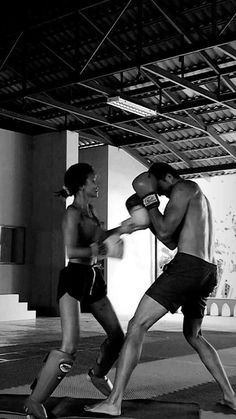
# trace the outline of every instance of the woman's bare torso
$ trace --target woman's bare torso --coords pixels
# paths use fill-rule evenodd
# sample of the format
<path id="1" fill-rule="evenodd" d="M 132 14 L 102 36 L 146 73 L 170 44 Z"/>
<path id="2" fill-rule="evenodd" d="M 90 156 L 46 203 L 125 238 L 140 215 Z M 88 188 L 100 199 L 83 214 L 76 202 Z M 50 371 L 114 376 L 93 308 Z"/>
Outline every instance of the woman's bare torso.
<path id="1" fill-rule="evenodd" d="M 76 247 L 89 247 L 92 243 L 97 241 L 101 238 L 103 230 L 102 229 L 99 221 L 93 213 L 93 212 L 89 213 L 86 211 L 80 211 L 80 221 L 77 225 L 77 236 Z M 93 264 L 93 258 L 88 257 L 78 258 L 70 258 L 70 261 L 74 263 Z"/>

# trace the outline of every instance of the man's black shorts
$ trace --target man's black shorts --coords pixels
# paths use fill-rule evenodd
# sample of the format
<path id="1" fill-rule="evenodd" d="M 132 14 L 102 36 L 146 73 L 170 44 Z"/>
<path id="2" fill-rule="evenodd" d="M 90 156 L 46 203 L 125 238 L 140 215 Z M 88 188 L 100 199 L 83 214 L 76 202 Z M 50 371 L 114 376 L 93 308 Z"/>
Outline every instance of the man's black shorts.
<path id="1" fill-rule="evenodd" d="M 65 268 L 61 270 L 59 278 L 57 298 L 57 302 L 65 293 L 67 293 L 79 301 L 87 304 L 91 304 L 101 299 L 106 296 L 107 292 L 107 287 L 100 268 L 89 265 L 74 263 L 69 262 Z"/>
<path id="2" fill-rule="evenodd" d="M 146 294 L 155 300 L 172 313 L 176 312 L 182 305 L 182 312 L 186 317 L 195 318 L 202 318 L 204 315 L 206 304 L 206 300 L 209 295 L 214 289 L 217 284 L 217 266 L 197 257 L 183 253 L 178 253 L 171 262 L 164 267 L 163 272 L 156 280 L 146 292 Z"/>

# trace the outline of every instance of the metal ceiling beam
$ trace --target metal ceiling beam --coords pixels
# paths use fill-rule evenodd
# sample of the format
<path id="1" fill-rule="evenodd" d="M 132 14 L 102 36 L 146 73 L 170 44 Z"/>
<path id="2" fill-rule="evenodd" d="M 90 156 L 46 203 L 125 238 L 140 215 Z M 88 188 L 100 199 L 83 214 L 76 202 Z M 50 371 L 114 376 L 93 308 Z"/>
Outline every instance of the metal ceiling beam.
<path id="1" fill-rule="evenodd" d="M 163 4 L 161 0 L 158 0 L 158 4 L 155 0 L 151 0 L 152 2 L 156 7 L 164 16 L 175 29 L 183 36 L 187 43 L 192 44 L 194 43 L 194 39 L 190 36 L 189 35 L 189 30 L 187 26 L 186 27 L 186 22 L 181 19 L 180 16 L 173 15 L 171 11 L 167 6 Z M 216 74 L 220 75 L 220 69 L 217 64 L 213 61 L 206 51 L 199 51 L 200 55 L 208 64 L 213 70 Z M 231 91 L 233 86 L 226 83 L 225 83 L 229 87 Z M 203 39 L 200 33 L 198 31 L 199 38 L 203 40 Z M 224 82 L 225 80 L 223 74 L 221 77 Z M 214 13 L 214 18 L 216 17 Z M 236 90 L 234 89 L 233 89 L 234 92 Z M 216 23 L 215 20 L 214 23 Z"/>
<path id="2" fill-rule="evenodd" d="M 167 79 L 178 85 L 191 90 L 208 99 L 212 102 L 214 102 L 222 105 L 222 102 L 220 98 L 215 94 L 208 90 L 193 84 L 184 78 L 179 77 L 172 73 L 171 73 L 156 65 L 152 65 L 147 67 L 141 67 L 152 73 L 156 75 L 158 75 Z M 236 105 L 235 104 L 223 102 L 224 106 L 234 110 L 236 109 Z"/>
<path id="3" fill-rule="evenodd" d="M 98 32 L 103 36 L 105 36 L 104 32 L 103 31 L 99 29 L 99 27 L 93 22 L 81 11 L 79 11 L 79 14 Z M 108 37 L 107 36 L 107 41 L 120 53 L 125 56 L 128 60 L 131 60 L 131 58 L 126 54 L 124 50 L 123 50 L 114 42 Z"/>
<path id="4" fill-rule="evenodd" d="M 177 122 L 183 123 L 187 125 L 202 131 L 205 132 L 205 126 L 199 118 L 198 119 L 194 117 L 194 115 L 190 112 L 184 112 L 186 113 L 186 117 L 181 117 L 183 116 L 178 115 L 178 120 Z M 175 94 L 164 89 L 161 82 L 157 82 L 153 76 L 149 73 L 145 71 L 142 68 L 142 72 L 146 75 L 144 76 L 148 77 L 155 85 L 159 86 L 166 96 L 172 100 L 175 104 L 179 103 L 177 98 Z M 161 109 L 160 115 L 164 115 L 162 110 Z M 167 112 L 165 115 L 169 115 Z"/>
<path id="5" fill-rule="evenodd" d="M 196 129 L 205 131 L 205 128 L 203 124 L 192 120 L 191 118 L 173 114 L 164 114 L 160 111 L 157 109 L 154 110 L 157 112 L 157 115 L 160 115 L 165 118 L 169 120 L 169 119 L 174 121 L 191 127 Z M 107 95 L 108 91 L 110 96 L 116 96 L 118 92 L 112 91 L 110 88 L 109 90 L 105 88 L 104 90 L 104 94 Z M 97 90 L 99 86 L 89 83 L 83 84 L 83 86 L 85 86 L 89 88 Z M 148 107 L 141 101 L 135 101 L 137 102 L 141 105 Z M 100 85 L 100 93 L 102 93 L 103 89 L 102 85 L 101 87 Z M 129 100 L 129 98 L 124 96 L 125 95 L 120 95 L 123 97 L 128 100 Z"/>
<path id="6" fill-rule="evenodd" d="M 62 63 L 68 68 L 73 71 L 75 71 L 75 67 L 73 66 L 66 60 L 57 52 L 56 53 L 55 48 L 51 48 L 50 46 L 43 42 L 40 42 L 40 45 L 44 47 L 47 50 Z"/>
<path id="7" fill-rule="evenodd" d="M 184 124 L 195 128 L 211 136 L 213 140 L 220 144 L 223 149 L 233 157 L 236 158 L 236 149 L 222 139 L 215 129 L 212 127 L 206 127 L 200 118 L 190 112 L 187 117 L 178 116 L 174 116 L 167 114 L 163 116 L 172 119 L 176 122 Z M 146 124 L 137 121 L 138 125 L 145 129 L 146 131 L 150 133 L 154 136 L 168 148 L 169 144 L 166 140 L 165 137 L 160 134 L 158 134 Z M 191 165 L 190 161 L 184 157 L 183 153 L 180 153 L 177 149 L 169 147 L 174 154 L 175 154 L 189 165 Z M 164 114 L 160 113 L 162 116 Z"/>
<path id="8" fill-rule="evenodd" d="M 45 121 L 43 121 L 33 117 L 24 115 L 19 113 L 15 112 L 0 108 L 0 115 L 2 115 L 5 117 L 22 121 L 34 125 L 41 126 L 41 127 L 55 131 L 58 131 L 59 129 L 58 125 Z"/>
<path id="9" fill-rule="evenodd" d="M 107 32 L 103 37 L 99 44 L 89 58 L 83 67 L 80 72 L 80 76 L 82 74 L 98 51 L 101 47 L 107 38 L 118 22 L 129 6 L 132 1 L 133 0 L 129 0 L 125 6 L 121 11 L 118 16 L 113 23 Z"/>
<path id="10" fill-rule="evenodd" d="M 228 45 L 219 45 L 218 48 L 219 49 L 225 53 L 225 54 L 229 56 L 233 59 L 236 60 L 236 51 L 232 46 Z"/>
<path id="11" fill-rule="evenodd" d="M 138 121 L 137 120 L 137 124 L 142 128 L 151 134 L 154 138 L 168 149 L 189 167 L 193 166 L 192 165 L 191 161 L 188 158 L 184 156 L 184 153 L 180 152 L 174 145 L 167 141 L 164 135 L 158 134 L 151 128 L 146 124 L 142 122 Z"/>
<path id="12" fill-rule="evenodd" d="M 10 49 L 5 58 L 3 59 L 1 64 L 0 65 L 0 70 L 1 72 L 3 68 L 9 58 L 19 41 L 23 34 L 23 30 L 17 37 Z"/>
<path id="13" fill-rule="evenodd" d="M 167 148 L 173 152 L 183 161 L 188 164 L 183 155 L 179 155 L 174 146 L 174 150 L 172 146 L 170 146 L 164 137 L 163 141 L 163 135 L 159 136 L 155 131 L 151 132 L 147 128 L 141 129 L 126 124 L 120 123 L 121 124 L 116 124 L 109 122 L 106 118 L 87 111 L 82 110 L 68 104 L 63 103 L 42 95 L 34 95 L 36 96 L 27 97 L 29 100 L 36 101 L 43 103 L 49 106 L 55 107 L 70 113 L 77 115 L 100 122 L 101 122 L 105 125 L 112 126 L 132 133 L 153 139 L 163 144 Z"/>
<path id="14" fill-rule="evenodd" d="M 93 130 L 99 139 L 100 138 L 105 144 L 110 145 L 114 145 L 113 143 L 108 136 L 108 135 L 105 134 L 98 129 L 93 129 Z"/>
<path id="15" fill-rule="evenodd" d="M 65 103 L 52 99 L 43 95 L 35 95 L 33 96 L 27 96 L 27 99 L 34 101 L 63 110 L 63 111 L 84 117 L 84 118 L 99 122 L 103 125 L 111 126 L 146 137 L 153 138 L 153 136 L 149 135 L 144 131 L 126 124 L 120 123 L 113 123 L 108 121 L 105 117 L 96 115 L 97 114 L 87 111 L 81 109 Z"/>
<path id="16" fill-rule="evenodd" d="M 218 165 L 207 166 L 201 167 L 196 167 L 188 169 L 177 169 L 179 175 L 184 175 L 199 174 L 204 173 L 223 172 L 229 170 L 235 170 L 236 168 L 236 161 L 235 163 L 231 163 Z"/>
<path id="17" fill-rule="evenodd" d="M 88 76 L 84 78 L 79 78 L 74 72 L 68 77 L 58 81 L 54 82 L 39 84 L 37 80 L 37 86 L 28 88 L 26 93 L 29 95 L 37 94 L 42 92 L 68 87 L 79 83 L 83 84 L 87 82 L 93 82 L 101 76 L 111 75 L 118 72 L 120 70 L 116 65 L 112 72 L 109 72 L 106 74 L 99 75 L 98 70 L 92 77 Z M 214 72 L 210 70 L 206 72 L 201 73 L 201 69 L 199 69 L 199 74 L 191 75 L 192 69 L 190 72 L 190 76 L 186 73 L 185 79 L 197 83 L 199 79 L 203 80 L 213 78 L 215 74 Z M 22 90 L 15 93 L 11 93 L 4 96 L 0 99 L 0 103 L 8 102 L 16 100 L 25 96 Z M 236 65 L 226 66 L 221 68 L 221 75 L 225 75 L 229 74 L 236 73 Z M 149 86 L 145 89 L 132 90 L 132 94 L 144 94 L 151 91 Z M 170 82 L 166 81 L 167 82 L 162 83 L 167 87 L 171 86 Z M 235 100 L 235 95 L 232 95 L 228 100 Z M 133 61 L 134 67 L 135 65 L 136 69 L 139 63 Z M 155 57 L 154 62 L 158 61 L 160 57 Z M 224 94 L 220 97 L 224 100 Z M 127 91 L 127 95 L 129 94 Z"/>
<path id="18" fill-rule="evenodd" d="M 198 124 L 199 124 L 201 131 L 202 131 L 212 137 L 214 141 L 215 141 L 228 153 L 234 158 L 236 158 L 236 149 L 225 141 L 222 138 L 215 129 L 214 127 L 210 126 L 206 126 L 198 116 L 189 111 L 190 112 L 186 112 L 189 118 L 191 118 Z M 176 97 L 171 93 L 173 92 L 169 92 L 169 96 L 176 104 L 177 100 Z"/>
<path id="19" fill-rule="evenodd" d="M 229 153 L 232 157 L 236 159 L 236 148 L 232 146 L 228 143 L 222 139 L 222 138 L 215 129 L 215 128 L 211 126 L 207 126 L 207 131 L 212 138 L 219 144 L 220 144 L 223 149 Z"/>
<path id="20" fill-rule="evenodd" d="M 177 111 L 192 109 L 209 105 L 212 105 L 213 103 L 211 100 L 203 97 L 199 98 L 200 97 L 182 102 L 177 105 L 175 104 L 167 105 L 163 105 L 162 111 L 163 113 L 174 112 L 179 112 Z M 236 96 L 235 92 L 228 92 L 230 93 L 225 93 L 220 96 L 221 100 L 220 105 L 221 103 L 221 107 L 224 107 L 225 102 L 235 101 L 236 100 Z"/>
<path id="21" fill-rule="evenodd" d="M 223 33 L 228 27 L 234 19 L 236 16 L 236 11 L 235 11 L 230 18 L 223 28 L 220 30 L 219 35 L 221 36 Z"/>
<path id="22" fill-rule="evenodd" d="M 152 66 L 151 68 L 148 68 L 152 73 L 160 75 L 166 78 L 174 83 L 179 84 L 200 94 L 217 103 L 222 103 L 218 101 L 217 96 L 210 92 L 206 91 L 200 87 L 194 85 L 186 80 L 166 71 L 161 68 L 156 66 Z M 213 127 L 204 127 L 203 131 L 207 133 L 227 151 L 232 157 L 236 158 L 236 149 L 229 144 L 224 141 L 218 133 Z M 230 105 L 230 109 L 235 110 L 236 106 L 232 108 Z M 197 120 L 197 116 L 195 114 L 194 118 Z M 229 104 L 223 104 L 228 107 L 229 107 Z"/>

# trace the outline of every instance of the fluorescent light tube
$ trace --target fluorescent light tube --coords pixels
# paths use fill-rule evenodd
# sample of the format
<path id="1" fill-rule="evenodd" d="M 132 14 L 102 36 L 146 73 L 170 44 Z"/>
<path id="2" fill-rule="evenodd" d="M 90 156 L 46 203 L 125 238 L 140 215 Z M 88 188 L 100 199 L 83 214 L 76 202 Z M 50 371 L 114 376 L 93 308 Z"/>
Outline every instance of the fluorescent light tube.
<path id="1" fill-rule="evenodd" d="M 154 110 L 138 104 L 134 102 L 124 99 L 119 96 L 115 96 L 117 97 L 111 97 L 107 99 L 107 103 L 120 109 L 145 117 L 156 116 L 157 112 Z"/>

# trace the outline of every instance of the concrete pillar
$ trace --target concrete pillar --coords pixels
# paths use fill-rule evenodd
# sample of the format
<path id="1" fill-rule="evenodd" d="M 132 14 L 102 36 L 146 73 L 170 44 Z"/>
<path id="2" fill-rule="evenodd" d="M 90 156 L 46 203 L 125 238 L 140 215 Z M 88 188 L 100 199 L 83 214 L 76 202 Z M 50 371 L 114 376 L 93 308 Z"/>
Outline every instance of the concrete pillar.
<path id="1" fill-rule="evenodd" d="M 37 314 L 52 315 L 58 315 L 58 306 L 56 300 L 56 294 L 59 270 L 64 266 L 65 258 L 61 227 L 62 218 L 65 210 L 65 202 L 54 195 L 55 191 L 59 190 L 63 185 L 64 174 L 66 170 L 70 165 L 78 162 L 78 134 L 67 131 L 64 132 L 42 135 L 33 138 L 33 158 L 32 181 L 33 196 L 32 223 L 32 235 L 31 240 L 32 244 L 31 293 L 31 308 L 37 308 Z"/>

